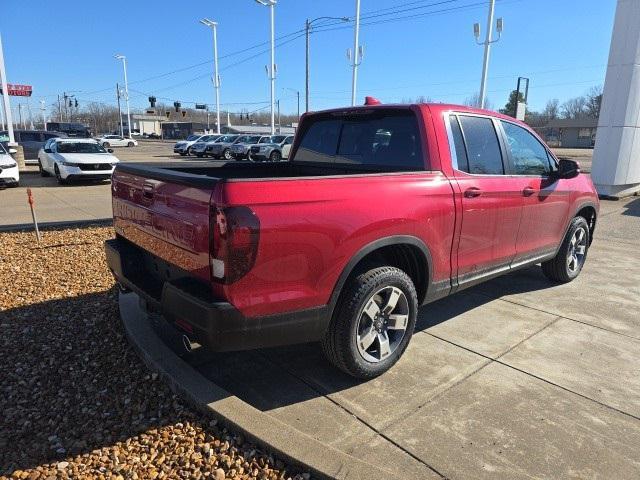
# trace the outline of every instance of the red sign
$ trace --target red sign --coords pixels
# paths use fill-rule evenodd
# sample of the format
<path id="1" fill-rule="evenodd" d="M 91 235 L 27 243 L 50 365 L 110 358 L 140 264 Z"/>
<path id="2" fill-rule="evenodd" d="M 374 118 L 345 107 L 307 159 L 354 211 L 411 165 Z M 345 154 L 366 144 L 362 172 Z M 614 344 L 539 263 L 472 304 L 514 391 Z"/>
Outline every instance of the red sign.
<path id="1" fill-rule="evenodd" d="M 27 85 L 7 84 L 8 94 L 11 96 L 32 96 L 32 85 Z M 0 94 L 3 93 L 0 85 Z"/>

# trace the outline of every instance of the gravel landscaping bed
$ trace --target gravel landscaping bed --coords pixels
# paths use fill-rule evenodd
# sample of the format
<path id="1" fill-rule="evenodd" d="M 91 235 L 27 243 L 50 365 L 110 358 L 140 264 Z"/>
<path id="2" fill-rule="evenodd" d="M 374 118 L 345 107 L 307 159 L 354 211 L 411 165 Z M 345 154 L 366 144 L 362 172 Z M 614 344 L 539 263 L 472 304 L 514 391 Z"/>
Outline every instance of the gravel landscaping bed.
<path id="1" fill-rule="evenodd" d="M 52 230 L 43 232 L 43 242 L 38 246 L 32 232 L 1 233 L 0 241 L 0 478 L 48 479 L 52 478 L 149 479 L 161 478 L 308 479 L 310 475 L 297 472 L 232 432 L 220 427 L 215 420 L 194 411 L 143 365 L 127 342 L 119 317 L 114 283 L 104 261 L 102 242 L 114 236 L 111 227 L 90 227 L 79 229 Z"/>

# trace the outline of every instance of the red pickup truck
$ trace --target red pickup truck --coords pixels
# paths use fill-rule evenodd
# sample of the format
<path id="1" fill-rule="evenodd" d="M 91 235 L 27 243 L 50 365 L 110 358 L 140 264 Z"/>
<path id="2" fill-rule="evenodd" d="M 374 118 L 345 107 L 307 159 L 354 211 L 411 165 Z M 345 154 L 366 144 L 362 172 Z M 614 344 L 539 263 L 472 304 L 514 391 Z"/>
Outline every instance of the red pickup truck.
<path id="1" fill-rule="evenodd" d="M 159 312 L 184 332 L 185 338 L 217 351 L 246 349 L 320 340 L 328 360 L 350 375 L 366 379 L 384 372 L 400 358 L 412 335 L 419 306 L 491 278 L 540 262 L 544 274 L 553 282 L 569 282 L 581 272 L 593 234 L 600 205 L 590 177 L 581 174 L 577 162 L 557 159 L 527 125 L 494 112 L 443 104 L 369 105 L 304 114 L 287 163 L 119 163 L 112 180 L 115 239 L 105 243 L 107 261 L 121 287 L 141 295 L 149 309 Z"/>

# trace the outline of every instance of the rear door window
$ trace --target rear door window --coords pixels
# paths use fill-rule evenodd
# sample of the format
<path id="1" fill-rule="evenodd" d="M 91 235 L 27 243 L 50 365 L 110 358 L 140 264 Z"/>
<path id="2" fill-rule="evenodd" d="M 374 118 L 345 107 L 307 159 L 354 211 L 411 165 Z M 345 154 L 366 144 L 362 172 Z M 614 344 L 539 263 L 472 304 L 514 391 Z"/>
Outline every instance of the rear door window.
<path id="1" fill-rule="evenodd" d="M 384 110 L 378 111 L 362 111 L 344 114 L 325 114 L 311 121 L 310 125 L 304 127 L 301 140 L 293 161 L 364 165 L 366 166 L 389 167 L 395 169 L 415 170 L 424 169 L 421 139 L 416 117 L 412 111 L 404 109 L 400 110 Z"/>
<path id="2" fill-rule="evenodd" d="M 485 117 L 463 115 L 459 115 L 460 122 L 466 148 L 468 163 L 468 173 L 484 175 L 504 175 L 504 168 L 502 155 L 498 138 L 492 119 Z"/>

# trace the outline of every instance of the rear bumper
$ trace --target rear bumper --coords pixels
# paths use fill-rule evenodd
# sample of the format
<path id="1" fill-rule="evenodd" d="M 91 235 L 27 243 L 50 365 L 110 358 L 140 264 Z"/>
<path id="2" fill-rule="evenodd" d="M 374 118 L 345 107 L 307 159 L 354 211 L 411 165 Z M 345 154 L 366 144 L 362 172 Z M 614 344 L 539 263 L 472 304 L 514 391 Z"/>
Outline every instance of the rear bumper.
<path id="1" fill-rule="evenodd" d="M 328 307 L 322 306 L 299 311 L 261 317 L 246 317 L 231 304 L 213 298 L 208 290 L 200 283 L 189 278 L 161 282 L 150 280 L 150 276 L 140 270 L 140 257 L 129 244 L 119 239 L 105 241 L 105 249 L 107 264 L 120 285 L 132 291 L 145 300 L 148 309 L 158 312 L 170 322 L 182 326 L 186 323 L 191 327 L 191 331 L 182 328 L 185 333 L 202 345 L 213 351 L 230 351 L 251 349 L 317 341 L 321 339 L 328 325 Z"/>

